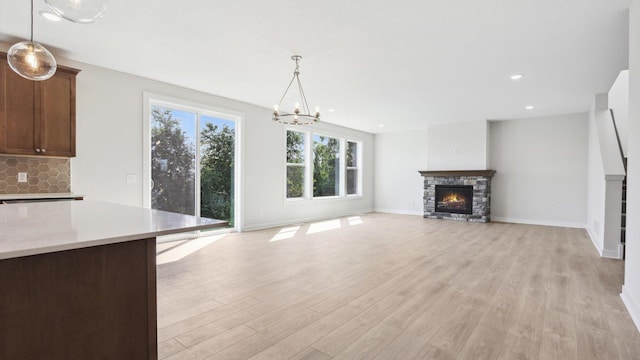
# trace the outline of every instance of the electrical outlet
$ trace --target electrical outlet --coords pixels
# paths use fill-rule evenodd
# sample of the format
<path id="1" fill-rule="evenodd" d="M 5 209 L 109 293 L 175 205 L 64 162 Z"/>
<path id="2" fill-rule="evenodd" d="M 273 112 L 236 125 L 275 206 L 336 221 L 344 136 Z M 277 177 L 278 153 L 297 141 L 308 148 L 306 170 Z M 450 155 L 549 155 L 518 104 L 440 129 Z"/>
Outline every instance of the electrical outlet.
<path id="1" fill-rule="evenodd" d="M 20 183 L 22 183 L 27 182 L 27 173 L 25 172 L 19 172 L 17 176 L 19 184 Z"/>

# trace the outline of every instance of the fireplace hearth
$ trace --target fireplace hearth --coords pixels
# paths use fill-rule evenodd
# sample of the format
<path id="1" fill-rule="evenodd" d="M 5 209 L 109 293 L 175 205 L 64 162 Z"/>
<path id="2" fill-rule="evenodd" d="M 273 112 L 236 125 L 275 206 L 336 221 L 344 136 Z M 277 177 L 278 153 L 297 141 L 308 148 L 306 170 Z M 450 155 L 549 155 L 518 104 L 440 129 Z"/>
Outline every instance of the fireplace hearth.
<path id="1" fill-rule="evenodd" d="M 424 178 L 424 218 L 435 219 L 446 219 L 459 221 L 478 222 L 485 223 L 490 221 L 491 179 L 496 170 L 445 170 L 443 171 L 419 171 Z"/>

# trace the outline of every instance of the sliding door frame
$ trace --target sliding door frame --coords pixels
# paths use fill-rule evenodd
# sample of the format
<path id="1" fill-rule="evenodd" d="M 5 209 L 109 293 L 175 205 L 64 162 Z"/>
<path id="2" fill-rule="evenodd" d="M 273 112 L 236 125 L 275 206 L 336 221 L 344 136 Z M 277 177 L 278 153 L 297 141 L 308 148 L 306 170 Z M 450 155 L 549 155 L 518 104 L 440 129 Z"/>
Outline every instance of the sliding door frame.
<path id="1" fill-rule="evenodd" d="M 201 116 L 213 117 L 233 121 L 235 125 L 234 166 L 234 227 L 203 233 L 209 235 L 216 233 L 238 231 L 242 231 L 242 190 L 243 182 L 242 171 L 243 155 L 241 149 L 242 129 L 244 114 L 234 111 L 182 99 L 148 92 L 143 92 L 143 149 L 142 177 L 143 207 L 151 209 L 151 117 L 151 106 L 157 106 L 196 113 L 197 115 L 196 125 L 199 125 Z M 199 217 L 200 211 L 200 128 L 196 126 L 196 192 L 195 200 L 196 208 L 196 213 Z M 200 236 L 191 232 L 189 236 L 181 236 L 181 238 Z"/>

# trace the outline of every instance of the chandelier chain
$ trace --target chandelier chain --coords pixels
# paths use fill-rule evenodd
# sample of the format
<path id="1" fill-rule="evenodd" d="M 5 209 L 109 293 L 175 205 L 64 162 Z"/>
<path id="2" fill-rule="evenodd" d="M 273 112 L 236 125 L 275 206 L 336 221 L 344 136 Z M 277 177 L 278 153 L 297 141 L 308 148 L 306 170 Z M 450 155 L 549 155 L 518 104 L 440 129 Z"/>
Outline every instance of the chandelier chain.
<path id="1" fill-rule="evenodd" d="M 34 2 L 35 1 L 31 0 L 31 5 L 30 24 L 30 41 L 33 42 L 33 37 L 34 19 Z"/>

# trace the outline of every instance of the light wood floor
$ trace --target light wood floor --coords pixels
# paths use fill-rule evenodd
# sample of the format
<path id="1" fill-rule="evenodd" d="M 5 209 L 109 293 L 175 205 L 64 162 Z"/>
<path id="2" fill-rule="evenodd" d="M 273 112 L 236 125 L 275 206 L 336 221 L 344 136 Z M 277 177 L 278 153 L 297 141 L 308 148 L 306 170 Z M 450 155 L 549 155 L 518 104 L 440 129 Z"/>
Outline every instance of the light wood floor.
<path id="1" fill-rule="evenodd" d="M 180 260 L 158 265 L 159 355 L 167 359 L 534 359 L 590 360 L 640 359 L 640 337 L 619 296 L 623 279 L 623 262 L 599 258 L 585 230 L 499 223 L 476 224 L 424 219 L 420 217 L 374 213 L 311 224 L 228 235 L 209 244 L 204 239 L 190 245 L 205 246 Z M 185 242 L 162 246 L 160 258 L 165 259 L 189 247 Z"/>

